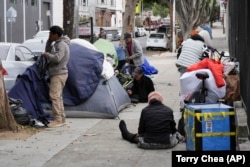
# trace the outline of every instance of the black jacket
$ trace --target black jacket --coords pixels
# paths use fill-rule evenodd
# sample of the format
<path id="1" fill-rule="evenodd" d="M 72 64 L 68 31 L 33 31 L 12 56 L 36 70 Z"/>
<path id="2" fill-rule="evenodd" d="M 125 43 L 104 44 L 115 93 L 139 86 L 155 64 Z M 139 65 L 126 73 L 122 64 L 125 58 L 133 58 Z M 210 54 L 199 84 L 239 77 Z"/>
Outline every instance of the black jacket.
<path id="1" fill-rule="evenodd" d="M 134 79 L 133 83 L 132 90 L 133 95 L 137 95 L 139 97 L 139 101 L 142 102 L 147 102 L 148 100 L 148 96 L 150 92 L 155 91 L 155 90 L 152 80 L 148 77 L 143 75 L 140 81 L 138 81 Z"/>
<path id="2" fill-rule="evenodd" d="M 176 124 L 174 120 L 173 111 L 172 109 L 166 106 L 160 102 L 156 100 L 153 100 L 150 105 L 149 105 L 142 110 L 140 119 L 139 124 L 138 132 L 139 136 L 143 136 L 146 143 L 156 143 L 169 144 L 170 142 L 170 137 L 169 139 L 170 134 L 174 134 L 177 130 L 176 128 Z"/>

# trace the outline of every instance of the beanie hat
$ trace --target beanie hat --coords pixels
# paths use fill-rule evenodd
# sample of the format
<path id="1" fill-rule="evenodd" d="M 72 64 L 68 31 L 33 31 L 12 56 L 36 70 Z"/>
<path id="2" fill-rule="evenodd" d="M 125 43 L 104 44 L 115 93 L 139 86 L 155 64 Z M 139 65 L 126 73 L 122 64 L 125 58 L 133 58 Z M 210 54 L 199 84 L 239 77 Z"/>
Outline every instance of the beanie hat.
<path id="1" fill-rule="evenodd" d="M 148 95 L 148 102 L 149 104 L 151 100 L 154 99 L 159 100 L 157 101 L 163 102 L 163 98 L 159 92 L 154 91 L 152 92 Z"/>

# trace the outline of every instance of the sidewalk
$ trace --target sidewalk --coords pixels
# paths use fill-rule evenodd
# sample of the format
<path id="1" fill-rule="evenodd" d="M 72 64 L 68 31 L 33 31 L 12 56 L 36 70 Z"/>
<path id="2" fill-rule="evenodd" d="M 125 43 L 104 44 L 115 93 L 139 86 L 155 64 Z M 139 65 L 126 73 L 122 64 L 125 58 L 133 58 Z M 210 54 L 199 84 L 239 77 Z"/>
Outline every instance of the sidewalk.
<path id="1" fill-rule="evenodd" d="M 122 139 L 118 126 L 120 119 L 125 119 L 129 130 L 136 133 L 141 110 L 147 105 L 140 103 L 134 106 L 131 106 L 125 109 L 119 114 L 119 118 L 115 119 L 67 119 L 68 125 L 63 127 L 52 129 L 48 129 L 35 135 L 24 141 L 20 140 L 8 140 L 6 141 L 0 140 L 0 162 L 1 166 L 16 167 L 20 166 L 31 167 L 50 167 L 54 166 L 67 167 L 88 167 L 136 167 L 150 167 L 154 166 L 159 167 L 171 167 L 172 150 L 186 150 L 184 143 L 178 144 L 175 148 L 166 150 L 147 150 L 139 149 L 136 145 L 128 143 Z M 164 52 L 164 53 L 147 57 L 148 61 L 159 70 L 159 74 L 155 75 L 152 79 L 155 85 L 156 90 L 162 93 L 164 99 L 164 103 L 174 110 L 174 116 L 177 122 L 180 117 L 179 106 L 179 74 L 175 66 L 176 57 L 174 53 Z M 225 36 L 222 32 L 222 26 L 216 22 L 213 32 L 213 43 L 218 50 L 225 50 L 228 48 L 225 42 Z M 250 150 L 245 143 L 246 150 Z"/>

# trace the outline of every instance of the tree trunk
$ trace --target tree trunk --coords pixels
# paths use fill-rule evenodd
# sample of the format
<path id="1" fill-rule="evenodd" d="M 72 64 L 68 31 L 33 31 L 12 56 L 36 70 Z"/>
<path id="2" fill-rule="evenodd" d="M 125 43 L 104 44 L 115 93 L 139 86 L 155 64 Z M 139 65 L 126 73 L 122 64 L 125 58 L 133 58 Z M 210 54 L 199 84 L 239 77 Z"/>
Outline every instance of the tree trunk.
<path id="1" fill-rule="evenodd" d="M 135 24 L 134 26 L 135 21 L 134 23 L 135 15 L 135 10 L 136 4 L 138 0 L 127 0 L 126 3 L 125 8 L 125 12 L 123 20 L 123 27 L 120 43 L 120 45 L 123 45 L 124 44 L 124 40 L 123 39 L 124 33 L 128 32 L 130 33 L 134 33 L 134 28 Z"/>
<path id="2" fill-rule="evenodd" d="M 2 63 L 0 59 L 0 129 L 4 129 L 8 130 L 17 131 L 17 125 L 13 115 L 10 109 L 8 98 L 5 88 L 2 72 Z"/>
<path id="3" fill-rule="evenodd" d="M 79 23 L 75 23 L 74 17 L 75 15 L 75 0 L 63 0 L 63 22 L 64 34 L 66 34 L 70 39 L 71 37 L 71 39 L 76 37 L 75 28 L 76 30 L 75 26 L 77 25 L 74 25 Z"/>

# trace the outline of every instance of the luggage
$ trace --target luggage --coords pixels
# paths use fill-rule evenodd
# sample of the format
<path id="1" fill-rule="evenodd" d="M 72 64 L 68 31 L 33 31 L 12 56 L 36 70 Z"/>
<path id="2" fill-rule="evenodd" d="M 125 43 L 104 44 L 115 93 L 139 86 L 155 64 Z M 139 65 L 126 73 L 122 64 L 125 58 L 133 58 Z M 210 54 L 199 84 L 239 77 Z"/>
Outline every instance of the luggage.
<path id="1" fill-rule="evenodd" d="M 185 105 L 184 112 L 184 117 L 186 137 L 186 149 L 193 151 L 201 151 L 232 150 L 236 150 L 236 134 L 235 113 L 234 109 L 230 106 L 221 103 L 203 104 L 189 104 Z"/>

